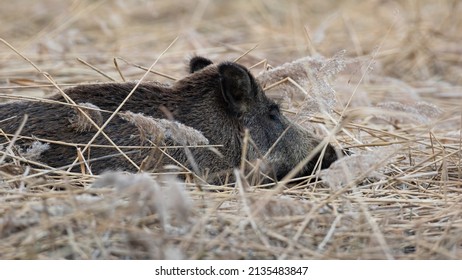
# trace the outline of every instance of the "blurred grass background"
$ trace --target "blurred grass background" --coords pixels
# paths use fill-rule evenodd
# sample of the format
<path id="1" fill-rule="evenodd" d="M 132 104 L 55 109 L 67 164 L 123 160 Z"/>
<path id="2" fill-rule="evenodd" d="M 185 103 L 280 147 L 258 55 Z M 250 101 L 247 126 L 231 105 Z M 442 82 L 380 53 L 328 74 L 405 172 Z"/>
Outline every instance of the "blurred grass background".
<path id="1" fill-rule="evenodd" d="M 2 1 L 0 13 L 2 21 L 0 28 L 0 36 L 55 77 L 63 76 L 63 82 L 93 79 L 91 75 L 95 73 L 76 61 L 77 57 L 108 71 L 114 71 L 112 59 L 119 56 L 138 64 L 149 64 L 178 35 L 179 40 L 160 62 L 159 67 L 175 71 L 187 57 L 195 54 L 206 55 L 217 60 L 236 57 L 258 45 L 243 61 L 252 64 L 266 58 L 271 65 L 277 65 L 300 57 L 317 53 L 328 57 L 343 49 L 347 50 L 347 56 L 355 58 L 374 55 L 376 61 L 374 69 L 383 75 L 395 77 L 410 82 L 434 80 L 443 80 L 456 85 L 461 85 L 461 42 L 462 19 L 458 16 L 462 11 L 460 0 L 431 1 L 420 0 L 402 1 L 371 0 L 367 1 L 266 1 L 258 0 L 212 1 L 208 0 L 188 1 L 66 1 L 47 0 L 35 1 L 19 0 L 15 1 Z M 19 59 L 8 48 L 0 47 L 0 80 L 30 74 L 22 72 L 28 65 Z"/>

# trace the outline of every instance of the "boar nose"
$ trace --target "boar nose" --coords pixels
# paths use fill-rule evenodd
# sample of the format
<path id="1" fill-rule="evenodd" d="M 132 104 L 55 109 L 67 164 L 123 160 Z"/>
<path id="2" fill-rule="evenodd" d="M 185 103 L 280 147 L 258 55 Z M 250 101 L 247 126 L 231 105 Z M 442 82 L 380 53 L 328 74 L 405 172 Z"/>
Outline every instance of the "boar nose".
<path id="1" fill-rule="evenodd" d="M 328 144 L 325 151 L 322 161 L 321 168 L 323 169 L 327 168 L 334 162 L 338 159 L 337 152 L 333 147 L 332 145 Z"/>

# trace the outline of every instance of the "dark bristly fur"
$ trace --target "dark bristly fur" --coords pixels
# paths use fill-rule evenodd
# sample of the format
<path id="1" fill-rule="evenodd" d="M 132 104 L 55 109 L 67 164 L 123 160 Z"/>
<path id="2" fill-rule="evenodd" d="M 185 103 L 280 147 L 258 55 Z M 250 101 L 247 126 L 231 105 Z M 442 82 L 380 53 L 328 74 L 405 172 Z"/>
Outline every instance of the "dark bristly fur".
<path id="1" fill-rule="evenodd" d="M 169 87 L 153 82 L 143 82 L 123 106 L 121 112 L 128 111 L 158 118 L 170 118 L 200 131 L 212 145 L 222 145 L 219 149 L 221 156 L 207 148 L 191 148 L 192 155 L 199 168 L 201 173 L 215 173 L 231 169 L 241 163 L 244 130 L 248 129 L 255 146 L 249 145 L 247 156 L 249 160 L 255 160 L 263 155 L 275 144 L 266 160 L 271 168 L 267 170 L 269 176 L 279 179 L 285 175 L 307 156 L 320 141 L 308 132 L 290 121 L 282 115 L 277 104 L 268 98 L 249 71 L 241 65 L 230 62 L 214 64 L 206 58 L 196 57 L 190 60 L 190 74 Z M 76 118 L 76 109 L 69 106 L 45 103 L 21 102 L 13 102 L 0 105 L 0 120 L 7 120 L 0 123 L 0 127 L 4 132 L 14 134 L 24 114 L 29 114 L 29 119 L 20 135 L 81 144 L 86 144 L 93 136 L 97 129 L 77 129 L 73 122 Z M 90 104 L 104 111 L 89 115 L 98 117 L 97 123 L 101 124 L 100 115 L 105 122 L 110 115 L 107 111 L 114 111 L 121 103 L 135 86 L 134 81 L 124 83 L 107 83 L 80 85 L 66 90 L 66 94 L 77 103 Z M 116 116 L 103 131 L 118 145 L 123 146 L 142 145 L 136 126 Z M 41 154 L 40 161 L 54 167 L 59 167 L 72 163 L 76 156 L 76 149 L 71 145 L 51 144 L 49 149 Z M 96 173 L 111 169 L 137 171 L 125 158 L 119 155 L 112 158 L 91 162 L 91 170 Z M 92 159 L 119 153 L 113 148 L 104 148 L 92 147 L 84 155 Z M 129 156 L 139 165 L 149 153 L 147 149 L 126 150 Z M 183 149 L 168 149 L 167 152 L 180 162 L 190 166 Z M 334 150 L 329 144 L 321 168 L 327 167 L 337 158 Z M 310 174 L 313 170 L 317 157 L 303 168 L 299 175 Z M 164 157 L 157 158 L 151 168 L 173 163 Z M 109 145 L 108 141 L 101 134 L 94 143 Z M 24 139 L 17 143 L 26 146 L 28 141 Z M 52 99 L 64 101 L 61 96 L 56 96 Z M 17 118 L 8 120 L 12 115 Z"/>
<path id="2" fill-rule="evenodd" d="M 198 56 L 196 56 L 192 58 L 189 63 L 189 73 L 193 73 L 204 68 L 209 65 L 213 64 L 214 63 L 210 60 L 206 58 Z"/>

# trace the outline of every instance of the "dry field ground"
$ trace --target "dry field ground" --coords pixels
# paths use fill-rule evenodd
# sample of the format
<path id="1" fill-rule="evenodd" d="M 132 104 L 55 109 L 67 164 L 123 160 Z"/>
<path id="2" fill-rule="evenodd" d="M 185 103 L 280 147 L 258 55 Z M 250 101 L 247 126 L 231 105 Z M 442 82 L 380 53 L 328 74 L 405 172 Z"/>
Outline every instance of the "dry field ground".
<path id="1" fill-rule="evenodd" d="M 176 38 L 174 44 L 163 54 L 146 80 L 168 81 L 186 75 L 185 61 L 195 54 L 207 56 L 215 61 L 237 60 L 264 79 L 265 70 L 305 57 L 302 69 L 288 63 L 283 68 L 289 78 L 267 92 L 281 103 L 287 116 L 331 139 L 334 146 L 351 149 L 352 155 L 344 158 L 328 169 L 297 182 L 283 181 L 268 187 L 250 182 L 242 170 L 236 170 L 239 178 L 236 186 L 197 185 L 191 179 L 183 182 L 164 174 L 125 175 L 121 174 L 97 176 L 50 170 L 27 162 L 25 155 L 13 154 L 14 136 L 0 142 L 0 259 L 334 259 L 462 259 L 462 112 L 462 2 L 455 0 L 433 1 L 385 1 L 267 1 L 261 0 L 215 1 L 99 1 L 17 0 L 0 2 L 0 101 L 44 98 L 56 91 L 55 86 L 64 87 L 86 82 L 141 79 L 145 71 Z"/>

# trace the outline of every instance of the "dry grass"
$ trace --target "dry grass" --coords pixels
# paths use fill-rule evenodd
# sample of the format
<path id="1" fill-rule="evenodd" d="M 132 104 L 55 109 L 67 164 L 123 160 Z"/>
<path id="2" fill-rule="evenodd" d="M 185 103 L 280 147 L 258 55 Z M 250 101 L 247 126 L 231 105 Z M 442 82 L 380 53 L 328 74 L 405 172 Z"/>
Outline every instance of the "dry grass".
<path id="1" fill-rule="evenodd" d="M 354 152 L 308 180 L 278 184 L 273 188 L 249 184 L 242 170 L 235 170 L 236 186 L 196 185 L 190 177 L 183 183 L 167 174 L 113 174 L 94 176 L 51 170 L 36 164 L 31 168 L 25 164 L 34 160 L 34 149 L 13 156 L 14 137 L 0 144 L 0 259 L 136 259 L 145 258 L 236 259 L 462 259 L 462 64 L 461 57 L 462 4 L 457 1 L 341 1 L 204 1 L 24 1 L 1 3 L 1 37 L 36 65 L 37 69 L 4 44 L 0 48 L 0 96 L 1 100 L 39 99 L 55 91 L 52 80 L 60 87 L 91 81 L 126 80 L 140 79 L 148 67 L 178 35 L 178 40 L 160 59 L 146 79 L 168 81 L 186 75 L 184 61 L 193 54 L 205 55 L 216 61 L 237 58 L 257 74 L 269 66 L 276 66 L 309 55 L 313 57 L 304 70 L 298 70 L 282 83 L 261 75 L 269 94 L 282 102 L 287 116 L 325 136 L 335 133 L 334 144 Z"/>

